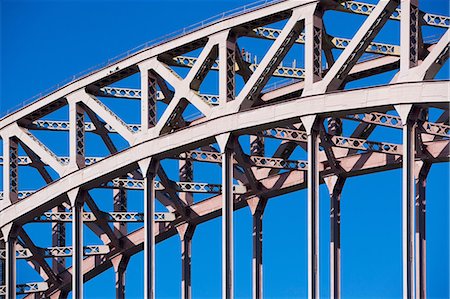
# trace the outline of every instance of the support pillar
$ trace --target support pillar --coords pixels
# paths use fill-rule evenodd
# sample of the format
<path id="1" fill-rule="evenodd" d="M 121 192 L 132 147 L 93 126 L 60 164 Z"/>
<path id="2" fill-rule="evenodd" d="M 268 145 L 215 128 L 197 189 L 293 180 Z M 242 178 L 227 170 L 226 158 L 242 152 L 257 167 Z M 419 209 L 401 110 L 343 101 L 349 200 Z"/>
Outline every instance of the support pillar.
<path id="1" fill-rule="evenodd" d="M 178 232 L 181 240 L 182 274 L 181 289 L 181 299 L 192 299 L 191 284 L 192 286 L 191 274 L 192 240 L 195 229 L 194 225 L 186 223 L 177 227 Z"/>
<path id="2" fill-rule="evenodd" d="M 68 196 L 70 200 L 72 212 L 72 299 L 83 299 L 83 269 L 82 265 L 83 261 L 83 216 L 82 218 L 83 213 L 84 197 L 83 192 L 78 189 L 68 191 Z"/>
<path id="3" fill-rule="evenodd" d="M 233 151 L 230 145 L 230 133 L 215 136 L 220 148 L 222 159 L 222 299 L 230 299 L 234 298 L 234 246 L 233 242 L 234 238 L 233 221 L 234 201 L 233 186 Z"/>
<path id="4" fill-rule="evenodd" d="M 16 273 L 17 269 L 16 264 L 16 254 L 17 234 L 17 230 L 14 225 L 8 225 L 10 226 L 3 230 L 3 234 L 6 240 L 5 245 L 6 252 L 5 271 L 6 294 L 5 298 L 12 299 L 16 299 Z"/>
<path id="5" fill-rule="evenodd" d="M 263 215 L 263 211 L 257 210 L 253 216 L 252 214 L 253 224 L 253 253 L 252 264 L 253 268 L 252 273 L 252 279 L 253 299 L 263 299 L 263 260 L 262 249 L 263 243 L 262 239 L 263 235 L 263 223 L 262 219 Z"/>
<path id="6" fill-rule="evenodd" d="M 5 279 L 6 265 L 5 259 L 1 258 L 3 259 L 0 259 L 0 285 L 2 286 L 6 285 Z M 0 239 L 0 250 L 5 250 L 6 248 L 6 242 Z M 5 299 L 4 295 L 0 295 L 0 299 Z"/>
<path id="7" fill-rule="evenodd" d="M 307 215 L 308 237 L 308 299 L 316 299 L 320 298 L 319 293 L 319 211 L 319 178 L 318 159 L 319 133 L 317 123 L 317 117 L 314 115 L 302 117 L 301 120 L 307 133 L 308 145 L 308 162 L 307 185 L 308 202 Z"/>
<path id="8" fill-rule="evenodd" d="M 248 200 L 247 202 L 250 208 L 252 214 L 253 226 L 253 232 L 252 236 L 253 242 L 252 271 L 252 299 L 263 299 L 263 216 L 267 201 L 267 200 L 263 198 L 259 198 L 255 197 Z"/>
<path id="9" fill-rule="evenodd" d="M 402 178 L 402 229 L 403 259 L 403 298 L 408 299 L 415 298 L 414 259 L 414 217 L 415 207 L 414 176 L 415 142 L 415 121 L 411 114 L 412 109 L 412 105 L 400 105 L 395 107 L 402 121 L 403 127 L 403 145 Z"/>
<path id="10" fill-rule="evenodd" d="M 116 295 L 116 299 L 125 299 L 125 293 L 126 279 L 125 275 L 127 267 L 129 261 L 129 257 L 127 256 L 120 256 L 120 257 L 113 259 L 112 262 L 115 273 L 115 283 Z"/>
<path id="11" fill-rule="evenodd" d="M 222 254 L 223 282 L 222 287 L 223 285 L 222 297 L 228 299 L 234 298 L 234 246 L 233 217 L 234 204 L 233 187 L 233 154 L 231 150 L 227 148 L 222 154 L 222 195 L 223 199 L 222 208 Z"/>
<path id="12" fill-rule="evenodd" d="M 340 201 L 342 190 L 345 180 L 345 179 L 339 176 L 332 176 L 324 178 L 326 184 L 330 195 L 330 298 L 337 299 L 341 299 L 341 257 L 340 253 L 341 249 L 340 242 Z"/>
<path id="13" fill-rule="evenodd" d="M 155 220 L 154 216 L 155 212 L 155 179 L 157 171 L 158 163 L 150 158 L 138 162 L 142 173 L 144 177 L 144 299 L 155 299 L 155 230 L 154 232 L 155 224 Z"/>
<path id="14" fill-rule="evenodd" d="M 416 164 L 416 177 L 415 181 L 416 185 L 415 218 L 415 258 L 416 268 L 415 266 L 416 277 L 415 281 L 416 285 L 416 296 L 422 299 L 426 299 L 426 183 L 428 174 L 431 167 L 431 164 L 419 160 Z"/>

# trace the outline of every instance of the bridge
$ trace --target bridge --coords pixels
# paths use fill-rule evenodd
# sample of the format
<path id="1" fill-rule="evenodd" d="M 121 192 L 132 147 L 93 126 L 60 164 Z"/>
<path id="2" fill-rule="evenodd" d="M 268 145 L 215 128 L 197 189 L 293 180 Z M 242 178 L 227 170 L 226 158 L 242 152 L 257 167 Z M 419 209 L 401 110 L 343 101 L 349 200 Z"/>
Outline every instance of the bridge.
<path id="1" fill-rule="evenodd" d="M 341 298 L 341 195 L 347 179 L 397 169 L 402 171 L 401 221 L 402 225 L 402 298 L 426 298 L 426 184 L 431 165 L 450 162 L 449 81 L 436 78 L 449 57 L 450 17 L 422 11 L 419 0 L 380 0 L 373 4 L 355 1 L 317 0 L 264 0 L 222 14 L 145 44 L 111 59 L 107 63 L 73 77 L 0 119 L 0 133 L 3 150 L 0 162 L 3 173 L 3 188 L 0 194 L 0 298 L 68 298 L 83 298 L 83 284 L 111 268 L 115 271 L 116 298 L 125 298 L 125 276 L 130 258 L 140 252 L 144 255 L 144 298 L 155 298 L 155 245 L 178 235 L 181 247 L 181 298 L 192 299 L 192 239 L 198 226 L 220 217 L 222 228 L 222 298 L 234 298 L 235 289 L 234 228 L 233 216 L 238 209 L 250 209 L 252 219 L 252 298 L 263 298 L 263 215 L 271 198 L 305 189 L 307 194 L 307 263 L 307 298 L 320 298 L 320 263 L 330 263 L 330 298 Z M 320 184 L 326 185 L 330 202 L 330 228 L 329 261 L 325 261 L 319 249 Z M 344 17 L 349 14 L 363 15 L 364 20 L 352 38 L 328 34 L 326 28 L 327 18 Z M 25 260 L 42 280 L 17 284 L 18 260 Z M 399 44 L 374 41 L 387 24 L 397 24 Z M 28 232 L 30 225 L 51 231 L 51 243 L 45 246 Z M 112 108 L 115 100 L 135 108 L 136 122 L 127 122 L 122 111 Z M 26 173 L 33 173 L 42 183 L 37 189 L 23 189 Z M 98 244 L 86 244 L 86 229 L 98 237 Z M 56 153 L 48 144 L 57 139 L 66 154 Z M 371 78 L 382 74 L 389 80 L 381 85 Z M 197 181 L 199 173 L 211 173 L 209 181 Z M 102 146 L 108 154 L 91 154 L 93 148 Z M 130 209 L 136 195 L 143 209 Z M 427 38 L 422 30 L 435 30 L 437 37 Z M 259 45 L 263 41 L 267 47 L 254 46 L 255 53 L 241 45 Z"/>

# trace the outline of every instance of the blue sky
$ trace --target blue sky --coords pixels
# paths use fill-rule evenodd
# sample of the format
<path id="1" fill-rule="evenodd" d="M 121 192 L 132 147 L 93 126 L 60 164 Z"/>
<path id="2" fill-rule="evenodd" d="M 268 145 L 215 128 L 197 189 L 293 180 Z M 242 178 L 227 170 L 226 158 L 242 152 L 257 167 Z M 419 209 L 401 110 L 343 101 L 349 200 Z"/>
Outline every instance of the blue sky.
<path id="1" fill-rule="evenodd" d="M 30 97 L 77 73 L 148 41 L 217 14 L 254 1 L 85 1 L 14 1 L 2 0 L 1 4 L 1 52 L 0 115 Z M 401 169 L 347 179 L 342 196 L 342 298 L 401 298 Z M 307 263 L 306 256 L 306 191 L 302 190 L 269 200 L 264 217 L 264 293 L 266 298 L 302 298 L 306 296 Z M 432 166 L 427 185 L 427 218 L 428 298 L 449 298 L 449 218 L 448 163 Z M 220 218 L 198 226 L 193 241 L 193 298 L 219 298 L 221 294 L 221 222 Z M 251 298 L 251 218 L 249 208 L 235 212 L 235 236 L 236 298 Z M 175 236 L 157 246 L 157 298 L 178 298 L 180 294 L 180 252 L 179 237 Z M 323 297 L 329 296 L 329 201 L 325 186 L 321 186 L 320 205 L 321 293 Z M 330 12 L 325 23 L 329 34 L 351 38 L 365 17 Z M 114 294 L 114 273 L 111 269 L 85 284 L 85 298 L 112 298 Z M 127 298 L 141 298 L 143 293 L 142 272 L 143 254 L 137 254 L 131 258 L 127 279 Z M 129 123 L 137 122 L 139 117 L 132 113 L 138 104 L 116 100 L 105 100 L 106 104 Z M 38 246 L 50 246 L 50 230 L 47 224 L 26 225 L 28 231 Z M 199 165 L 194 180 L 203 182 L 220 183 L 220 167 Z M 398 44 L 398 23 L 389 22 L 375 41 Z M 43 184 L 36 172 L 21 169 L 21 189 L 39 188 Z M 447 0 L 422 1 L 424 11 L 445 15 L 449 14 Z M 271 42 L 243 39 L 240 45 L 259 57 Z M 401 143 L 401 133 L 378 128 L 370 139 Z M 387 74 L 349 84 L 351 88 L 375 84 L 386 84 L 395 73 L 391 72 Z M 91 192 L 100 207 L 111 211 L 111 191 L 97 190 Z M 19 261 L 18 283 L 40 280 L 25 263 Z M 88 155 L 106 155 L 105 148 L 96 136 L 88 136 Z M 129 192 L 130 210 L 142 210 L 142 195 L 137 192 Z M 44 141 L 56 153 L 63 155 L 68 149 L 57 139 Z M 296 58 L 300 67 L 302 49 L 298 46 L 298 52 L 291 51 L 285 61 L 287 66 Z M 163 163 L 170 177 L 176 180 L 175 164 L 172 160 Z M 425 38 L 443 34 L 443 30 L 427 28 L 424 32 Z M 86 232 L 85 244 L 99 244 L 99 240 L 91 233 Z M 274 152 L 277 143 L 268 140 L 266 156 Z M 213 77 L 207 80 L 205 91 L 215 92 Z M 48 117 L 67 119 L 67 111 L 63 110 Z M 355 124 L 344 123 L 344 134 L 348 137 Z M 448 79 L 448 62 L 437 78 Z M 138 82 L 131 78 L 121 86 L 138 87 Z M 305 153 L 297 150 L 291 158 L 306 159 Z M 117 138 L 119 147 L 124 147 L 123 142 Z M 45 133 L 35 133 L 44 140 Z"/>

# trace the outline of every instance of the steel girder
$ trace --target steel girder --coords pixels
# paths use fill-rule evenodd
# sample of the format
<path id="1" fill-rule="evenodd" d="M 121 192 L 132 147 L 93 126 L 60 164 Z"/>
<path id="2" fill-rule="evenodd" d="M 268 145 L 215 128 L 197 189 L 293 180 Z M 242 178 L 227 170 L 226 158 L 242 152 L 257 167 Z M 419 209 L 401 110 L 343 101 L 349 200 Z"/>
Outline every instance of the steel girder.
<path id="1" fill-rule="evenodd" d="M 310 298 L 319 298 L 317 234 L 317 188 L 320 176 L 326 180 L 332 198 L 338 198 L 342 186 L 332 183 L 344 181 L 347 177 L 400 167 L 403 162 L 404 176 L 403 212 L 404 228 L 404 297 L 413 298 L 415 281 L 419 293 L 424 294 L 424 277 L 414 280 L 412 273 L 414 265 L 412 243 L 414 159 L 429 165 L 449 159 L 448 97 L 450 81 L 423 81 L 433 79 L 448 57 L 450 30 L 424 52 L 419 26 L 449 27 L 448 17 L 419 12 L 417 0 L 402 0 L 401 10 L 397 8 L 399 1 L 381 0 L 377 6 L 353 1 L 275 1 L 233 16 L 233 22 L 223 20 L 144 50 L 77 80 L 0 120 L 0 132 L 3 142 L 3 191 L 0 203 L 0 226 L 5 244 L 6 274 L 7 286 L 0 289 L 12 298 L 17 293 L 44 293 L 48 296 L 59 296 L 68 292 L 72 281 L 75 296 L 82 297 L 82 277 L 88 280 L 111 266 L 124 270 L 124 261 L 143 247 L 145 254 L 146 297 L 153 298 L 154 283 L 154 244 L 178 233 L 182 239 L 184 251 L 190 253 L 190 242 L 195 226 L 223 213 L 224 239 L 224 266 L 223 297 L 233 298 L 232 215 L 234 210 L 248 205 L 256 217 L 262 217 L 265 199 L 305 187 L 306 177 L 311 187 L 309 193 L 309 292 Z M 74 248 L 55 246 L 45 249 L 48 256 L 61 257 L 71 255 L 75 258 L 74 267 L 52 273 L 44 260 L 33 259 L 40 250 L 21 231 L 20 240 L 27 248 L 20 249 L 18 258 L 25 257 L 47 282 L 15 286 L 15 254 L 10 253 L 19 247 L 17 227 L 31 221 L 73 222 Z M 154 206 L 149 205 L 143 213 L 127 212 L 125 194 L 118 203 L 125 211 L 101 212 L 86 191 L 98 187 L 144 190 L 145 198 L 153 201 L 156 197 L 170 212 L 154 214 Z M 169 179 L 157 162 L 166 158 L 184 161 L 185 165 L 195 161 L 223 163 L 223 185 L 192 182 L 193 168 L 176 182 Z M 323 25 L 323 12 L 330 9 L 369 15 L 353 39 L 328 36 Z M 141 124 L 128 124 L 102 102 L 101 97 L 136 99 L 141 101 Z M 275 41 L 259 63 L 242 57 L 236 42 L 242 36 L 270 39 Z M 69 157 L 58 156 L 33 134 L 33 130 L 69 131 Z M 246 156 L 236 137 L 248 134 L 263 144 L 264 138 L 276 138 L 282 141 L 273 157 L 264 157 L 262 150 Z M 398 73 L 388 85 L 345 91 L 340 90 L 348 81 L 399 68 Z M 35 167 L 48 184 L 36 192 L 18 189 L 18 165 Z M 104 257 L 100 262 L 90 257 L 83 260 L 82 235 L 83 220 L 105 242 L 96 253 Z M 401 46 L 372 41 L 387 20 L 401 21 Z M 85 133 L 99 134 L 112 155 L 107 157 L 87 157 L 85 153 Z M 376 126 L 403 130 L 403 144 L 367 140 Z M 281 62 L 294 43 L 305 44 L 305 68 L 282 66 Z M 200 84 L 211 69 L 219 72 L 219 95 L 199 94 Z M 121 88 L 108 85 L 137 72 L 141 72 L 141 88 Z M 263 93 L 263 88 L 271 77 L 293 77 L 301 80 Z M 106 222 L 144 222 L 144 228 L 130 233 L 122 229 L 112 231 Z M 64 105 L 69 106 L 69 121 L 41 119 Z M 357 121 L 359 125 L 351 137 L 342 136 L 342 119 Z M 442 117 L 434 123 L 419 115 L 434 107 L 443 110 Z M 290 160 L 289 156 L 297 146 L 308 149 L 308 161 Z M 130 146 L 119 153 L 110 136 L 111 132 L 120 135 Z M 223 193 L 195 203 L 183 193 Z M 333 297 L 339 299 L 339 264 L 334 264 Z M 188 105 L 194 106 L 203 115 L 195 119 L 187 119 L 182 115 Z M 169 104 L 160 118 L 156 117 L 156 100 Z M 368 62 L 358 59 L 366 52 L 384 55 Z M 173 70 L 173 65 L 191 68 L 184 78 Z M 235 78 L 239 74 L 245 81 L 242 91 L 236 93 Z M 261 278 L 254 280 L 255 299 L 261 296 Z M 280 20 L 287 20 L 283 29 L 264 27 Z M 183 298 L 190 298 L 190 280 L 183 285 Z M 198 57 L 189 57 L 182 54 L 203 47 Z M 189 257 L 184 264 L 183 277 L 189 277 Z M 332 48 L 344 50 L 335 62 Z M 45 167 L 51 167 L 60 178 L 52 178 Z M 217 141 L 220 150 L 203 150 Z M 93 213 L 83 213 L 83 202 L 87 203 Z M 321 60 L 323 50 L 328 64 L 325 70 Z M 18 156 L 19 145 L 28 156 Z M 334 238 L 339 238 L 339 231 L 334 224 Z M 255 268 L 262 262 L 256 253 Z M 328 128 L 322 127 L 325 118 L 329 118 Z M 417 184 L 423 186 L 423 172 Z M 83 121 L 86 113 L 93 122 Z M 240 184 L 232 186 L 233 176 Z M 386 114 L 389 110 L 396 111 L 398 115 Z M 424 229 L 417 231 L 419 241 Z M 334 252 L 335 261 L 340 259 L 338 253 Z M 424 257 L 419 255 L 422 270 Z M 156 171 L 161 181 L 155 181 Z M 48 212 L 58 207 L 63 210 Z M 221 195 L 225 204 L 221 208 Z M 123 281 L 123 272 L 118 279 Z"/>

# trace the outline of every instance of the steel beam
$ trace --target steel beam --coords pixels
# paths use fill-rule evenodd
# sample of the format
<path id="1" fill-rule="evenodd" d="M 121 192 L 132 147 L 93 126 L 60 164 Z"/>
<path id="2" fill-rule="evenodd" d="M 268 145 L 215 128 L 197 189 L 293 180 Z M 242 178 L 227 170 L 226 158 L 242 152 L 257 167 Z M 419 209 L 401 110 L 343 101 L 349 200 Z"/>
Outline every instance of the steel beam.
<path id="1" fill-rule="evenodd" d="M 264 143 L 265 145 L 264 138 L 264 137 L 262 133 L 259 133 L 255 135 L 250 135 L 250 152 L 252 156 L 264 157 L 265 152 L 265 148 Z"/>

